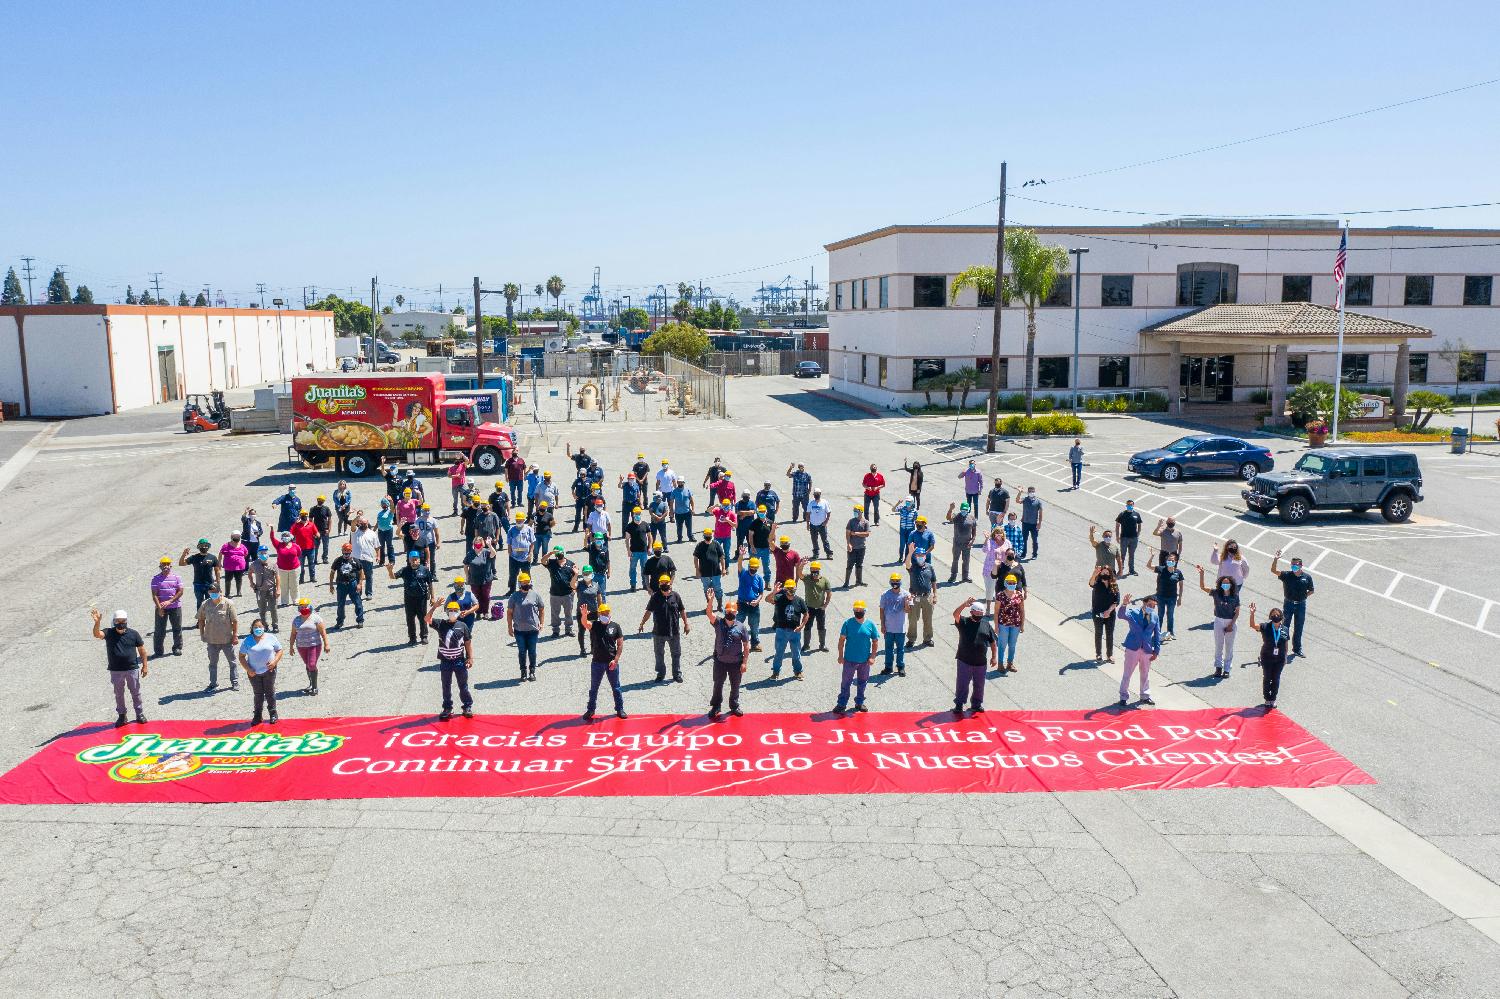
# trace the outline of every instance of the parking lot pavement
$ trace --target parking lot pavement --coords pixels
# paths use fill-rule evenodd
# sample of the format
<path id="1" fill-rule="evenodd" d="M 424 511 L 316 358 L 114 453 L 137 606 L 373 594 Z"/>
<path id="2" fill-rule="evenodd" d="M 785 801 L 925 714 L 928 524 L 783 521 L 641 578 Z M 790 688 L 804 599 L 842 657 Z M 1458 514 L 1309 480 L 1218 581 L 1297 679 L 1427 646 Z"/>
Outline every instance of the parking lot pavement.
<path id="1" fill-rule="evenodd" d="M 1468 566 L 1492 553 L 1493 536 L 1355 542 L 1297 530 L 1293 551 L 1326 550 L 1309 619 L 1308 657 L 1287 670 L 1283 709 L 1380 782 L 1306 802 L 1270 789 L 1061 794 L 767 798 L 396 799 L 230 805 L 10 807 L 0 813 L 0 900 L 12 917 L 0 931 L 0 992 L 29 995 L 407 996 L 439 982 L 454 995 L 578 993 L 689 995 L 711 980 L 729 995 L 777 995 L 1482 996 L 1500 973 L 1487 889 L 1500 875 L 1494 783 L 1500 710 L 1493 637 L 1451 620 L 1447 593 L 1430 613 L 1404 580 L 1388 598 L 1358 587 L 1374 563 L 1491 600 L 1498 594 Z M 0 697 L 14 707 L 0 742 L 0 765 L 12 766 L 54 735 L 110 714 L 100 648 L 88 635 L 87 607 L 125 607 L 145 619 L 145 581 L 160 553 L 176 554 L 201 535 L 220 541 L 249 503 L 269 517 L 269 500 L 291 481 L 308 497 L 333 485 L 330 475 L 285 467 L 282 438 L 199 438 L 118 449 L 53 441 L 0 495 L 0 640 L 11 668 L 0 672 Z M 653 465 L 665 456 L 696 488 L 713 456 L 723 457 L 742 486 L 785 485 L 786 462 L 804 460 L 837 513 L 854 503 L 862 470 L 875 461 L 896 489 L 903 461 L 922 460 L 928 475 L 923 507 L 936 521 L 961 491 L 956 476 L 974 450 L 974 425 L 869 417 L 803 391 L 790 378 L 731 380 L 732 419 L 522 427 L 526 456 L 567 477 L 566 443 L 585 443 L 613 477 L 643 450 Z M 1034 598 L 1014 675 L 990 679 L 990 708 L 1098 708 L 1115 700 L 1113 666 L 1093 663 L 1087 621 L 1087 523 L 1112 520 L 1119 488 L 1142 489 L 1101 463 L 1093 488 L 1067 494 L 1049 476 L 1060 442 L 1009 443 L 983 465 L 1015 487 L 1035 482 L 1047 502 L 1042 556 L 1026 566 Z M 282 682 L 283 716 L 418 714 L 438 707 L 430 646 L 406 646 L 397 594 L 381 575 L 366 628 L 336 631 L 316 701 Z M 538 682 L 521 684 L 503 624 L 478 627 L 477 709 L 484 714 L 581 712 L 587 678 L 573 638 L 542 639 Z M 702 712 L 709 696 L 700 586 L 685 572 L 679 586 L 693 612 L 683 684 L 654 684 L 649 640 L 634 635 L 644 594 L 610 594 L 629 637 L 623 668 L 631 714 Z M 1191 592 L 1155 676 L 1163 707 L 1180 698 L 1231 709 L 1259 701 L 1255 669 L 1208 681 L 1207 597 Z M 872 685 L 871 710 L 940 710 L 952 702 L 952 608 L 978 584 L 940 588 L 935 645 L 909 657 L 908 675 Z M 249 692 L 206 692 L 203 647 L 188 635 L 184 657 L 159 660 L 146 684 L 152 718 L 246 718 Z M 832 652 L 809 655 L 806 680 L 769 682 L 769 641 L 748 673 L 747 711 L 826 712 L 837 690 Z M 1189 534 L 1190 557 L 1202 559 L 1216 534 L 1253 526 L 1198 496 L 1234 486 L 1192 483 L 1149 502 L 1187 502 L 1216 516 Z M 830 622 L 842 619 L 855 595 L 875 596 L 897 547 L 888 513 L 873 537 L 865 590 L 836 591 Z M 1097 421 L 1088 449 L 1126 453 L 1172 429 L 1135 420 Z M 1250 593 L 1264 607 L 1278 600 L 1266 575 L 1268 534 L 1253 545 Z M 1456 516 L 1473 498 L 1441 496 L 1422 513 L 1490 531 L 1483 519 Z M 382 490 L 372 479 L 355 483 L 355 505 L 372 510 Z M 1380 548 L 1345 584 L 1324 571 Z M 238 927 L 247 931 L 163 933 L 164 919 L 177 927 Z M 1252 641 L 1241 637 L 1236 662 L 1254 660 Z M 446 502 L 440 468 L 423 477 Z M 451 571 L 459 550 L 447 543 L 441 563 Z M 807 530 L 796 524 L 787 533 L 805 550 Z M 843 582 L 839 551 L 825 570 Z M 946 569 L 947 532 L 935 523 Z"/>

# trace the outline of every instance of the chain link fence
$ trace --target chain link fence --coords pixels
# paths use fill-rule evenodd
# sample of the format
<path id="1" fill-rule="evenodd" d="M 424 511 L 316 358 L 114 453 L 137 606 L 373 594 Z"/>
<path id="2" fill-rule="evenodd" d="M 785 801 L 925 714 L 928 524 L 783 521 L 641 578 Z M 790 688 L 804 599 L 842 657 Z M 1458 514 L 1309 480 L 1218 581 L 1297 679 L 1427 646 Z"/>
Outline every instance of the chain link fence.
<path id="1" fill-rule="evenodd" d="M 727 415 L 723 375 L 687 363 L 675 358 L 620 354 L 609 357 L 557 354 L 539 358 L 518 358 L 515 365 L 515 420 L 539 423 L 652 421 L 693 417 L 723 417 Z"/>

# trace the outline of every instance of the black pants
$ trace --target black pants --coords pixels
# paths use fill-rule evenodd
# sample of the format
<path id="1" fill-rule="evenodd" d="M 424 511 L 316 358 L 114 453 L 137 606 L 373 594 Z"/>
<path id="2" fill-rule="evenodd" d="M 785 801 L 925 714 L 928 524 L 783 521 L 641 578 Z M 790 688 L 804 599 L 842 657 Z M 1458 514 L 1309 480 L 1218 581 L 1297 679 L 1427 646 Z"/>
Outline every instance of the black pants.
<path id="1" fill-rule="evenodd" d="M 792 497 L 792 506 L 791 521 L 795 522 L 799 520 L 801 513 L 805 511 L 809 500 L 809 496 L 800 496 L 794 493 Z"/>
<path id="2" fill-rule="evenodd" d="M 819 554 L 819 546 L 820 540 L 825 557 L 832 558 L 832 551 L 828 536 L 827 521 L 820 525 L 809 525 L 809 534 L 811 539 L 812 557 L 817 558 Z"/>
<path id="3" fill-rule="evenodd" d="M 469 671 L 464 660 L 461 658 L 452 660 L 443 659 L 439 662 L 441 674 L 442 698 L 442 710 L 449 713 L 453 708 L 452 685 L 456 679 L 462 707 L 467 709 L 472 707 L 473 701 L 469 686 L 468 675 Z"/>
<path id="4" fill-rule="evenodd" d="M 428 633 L 428 627 L 426 622 L 427 604 L 425 599 L 421 596 L 406 595 L 404 599 L 405 620 L 410 642 L 418 641 L 418 632 L 420 628 L 420 636 L 423 641 L 427 641 Z"/>
<path id="5" fill-rule="evenodd" d="M 1271 658 L 1262 656 L 1260 663 L 1263 672 L 1262 686 L 1264 700 L 1268 703 L 1274 703 L 1278 697 L 1280 680 L 1285 664 L 1285 659 L 1280 657 Z"/>
<path id="6" fill-rule="evenodd" d="M 728 663 L 715 658 L 713 664 L 713 693 L 710 706 L 712 712 L 717 713 L 720 709 L 723 702 L 723 690 L 726 679 L 729 683 L 729 710 L 739 710 L 739 695 L 742 676 L 742 664 L 738 662 Z"/>
<path id="7" fill-rule="evenodd" d="M 873 525 L 878 526 L 880 522 L 879 518 L 880 512 L 880 498 L 878 494 L 873 496 L 867 494 L 863 499 L 863 517 L 872 521 Z"/>
<path id="8" fill-rule="evenodd" d="M 849 552 L 844 582 L 845 587 L 849 586 L 852 573 L 858 585 L 863 585 L 862 571 L 866 548 L 858 548 Z"/>
<path id="9" fill-rule="evenodd" d="M 153 653 L 155 657 L 162 657 L 165 636 L 168 626 L 171 627 L 173 639 L 173 654 L 180 653 L 182 648 L 181 608 L 177 607 L 160 611 L 155 618 L 153 637 Z"/>
<path id="10" fill-rule="evenodd" d="M 224 593 L 226 597 L 242 595 L 245 570 L 225 570 L 225 588 Z"/>
<path id="11" fill-rule="evenodd" d="M 1103 656 L 1112 657 L 1116 616 L 1112 615 L 1106 618 L 1094 616 L 1094 642 L 1096 658 Z M 1106 651 L 1101 654 L 1101 636 Z"/>
<path id="12" fill-rule="evenodd" d="M 826 646 L 826 619 L 825 614 L 826 608 L 809 608 L 807 618 L 803 627 L 802 642 L 802 651 L 807 651 L 810 647 L 811 637 L 815 623 L 817 628 L 820 646 Z"/>
<path id="13" fill-rule="evenodd" d="M 253 721 L 258 723 L 263 719 L 263 711 L 268 710 L 272 719 L 277 718 L 276 699 L 276 670 L 272 669 L 260 674 L 249 673 L 248 679 L 253 693 Z"/>
<path id="14" fill-rule="evenodd" d="M 575 532 L 579 531 L 583 523 L 588 511 L 588 502 L 585 500 L 575 500 L 575 511 L 572 529 Z"/>

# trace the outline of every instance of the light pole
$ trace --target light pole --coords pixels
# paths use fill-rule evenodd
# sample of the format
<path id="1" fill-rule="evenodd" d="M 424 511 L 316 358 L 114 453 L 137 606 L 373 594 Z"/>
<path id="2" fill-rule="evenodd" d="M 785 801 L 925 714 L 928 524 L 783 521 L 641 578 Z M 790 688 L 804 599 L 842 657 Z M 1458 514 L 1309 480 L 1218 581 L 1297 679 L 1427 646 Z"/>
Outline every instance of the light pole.
<path id="1" fill-rule="evenodd" d="M 1081 256 L 1089 252 L 1088 248 L 1073 248 L 1069 252 L 1075 256 L 1074 281 L 1074 307 L 1075 313 L 1073 358 L 1071 379 L 1072 387 L 1072 411 L 1076 416 L 1078 405 L 1078 392 L 1080 357 L 1081 295 Z"/>

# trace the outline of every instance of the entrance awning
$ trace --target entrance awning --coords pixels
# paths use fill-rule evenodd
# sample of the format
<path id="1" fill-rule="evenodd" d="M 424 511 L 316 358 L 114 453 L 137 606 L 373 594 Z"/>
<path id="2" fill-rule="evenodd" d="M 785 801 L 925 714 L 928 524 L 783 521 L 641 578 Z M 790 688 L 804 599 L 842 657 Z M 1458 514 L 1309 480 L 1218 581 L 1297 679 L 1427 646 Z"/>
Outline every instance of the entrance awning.
<path id="1" fill-rule="evenodd" d="M 1292 347 L 1336 343 L 1338 335 L 1338 313 L 1335 309 L 1310 303 L 1272 303 L 1268 304 L 1221 304 L 1202 307 L 1142 328 L 1142 335 L 1161 342 L 1201 346 L 1218 353 L 1242 346 L 1259 348 L 1284 344 Z M 1345 311 L 1345 343 L 1372 344 L 1401 344 L 1413 339 L 1430 339 L 1434 335 L 1430 329 L 1366 314 Z"/>

